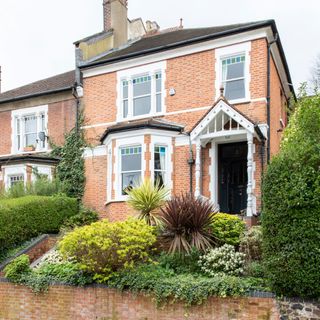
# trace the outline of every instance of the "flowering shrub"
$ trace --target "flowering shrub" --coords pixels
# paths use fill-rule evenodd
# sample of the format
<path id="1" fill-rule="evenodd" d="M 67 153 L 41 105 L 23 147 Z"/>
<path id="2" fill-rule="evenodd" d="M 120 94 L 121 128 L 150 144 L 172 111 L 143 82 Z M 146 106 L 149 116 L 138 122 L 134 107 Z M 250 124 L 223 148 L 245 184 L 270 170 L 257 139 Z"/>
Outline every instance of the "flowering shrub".
<path id="1" fill-rule="evenodd" d="M 44 255 L 39 263 L 34 268 L 36 269 L 40 267 L 45 264 L 53 264 L 57 265 L 58 264 L 62 264 L 66 262 L 66 258 L 65 260 L 60 253 L 55 248 Z"/>
<path id="2" fill-rule="evenodd" d="M 238 276 L 243 274 L 244 270 L 245 254 L 236 252 L 234 247 L 230 245 L 226 244 L 223 246 L 218 248 L 212 249 L 206 254 L 200 257 L 199 262 L 201 268 L 206 274 L 210 276 L 214 276 L 218 274 L 222 274 Z"/>

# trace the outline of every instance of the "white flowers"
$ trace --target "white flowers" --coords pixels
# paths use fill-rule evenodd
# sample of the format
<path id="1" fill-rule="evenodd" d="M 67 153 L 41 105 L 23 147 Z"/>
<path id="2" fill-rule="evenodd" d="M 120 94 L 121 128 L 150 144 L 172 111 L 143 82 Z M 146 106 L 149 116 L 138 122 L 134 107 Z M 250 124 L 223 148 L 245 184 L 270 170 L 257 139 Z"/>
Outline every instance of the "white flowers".
<path id="1" fill-rule="evenodd" d="M 226 244 L 221 247 L 209 250 L 205 255 L 201 256 L 199 260 L 199 264 L 201 268 L 206 274 L 210 276 L 214 276 L 218 274 L 224 274 L 238 276 L 244 272 L 245 254 L 235 251 L 235 248 L 231 245 Z"/>

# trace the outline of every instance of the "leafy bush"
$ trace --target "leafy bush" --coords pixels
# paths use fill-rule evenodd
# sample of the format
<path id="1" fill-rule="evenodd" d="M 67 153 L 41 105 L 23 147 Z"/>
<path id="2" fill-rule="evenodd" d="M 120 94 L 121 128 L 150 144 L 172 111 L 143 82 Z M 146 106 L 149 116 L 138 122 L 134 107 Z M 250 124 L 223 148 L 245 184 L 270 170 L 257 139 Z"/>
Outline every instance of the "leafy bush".
<path id="1" fill-rule="evenodd" d="M 141 220 L 131 218 L 127 220 L 111 223 L 106 220 L 94 223 L 88 226 L 77 228 L 72 232 L 66 235 L 59 244 L 59 250 L 64 257 L 70 257 L 75 259 L 84 271 L 94 274 L 94 279 L 100 282 L 104 282 L 110 278 L 113 273 L 123 268 L 132 268 L 136 262 L 147 261 L 152 247 L 156 240 L 153 228 Z"/>
<path id="2" fill-rule="evenodd" d="M 196 198 L 192 195 L 188 194 L 183 194 L 185 195 L 172 197 L 161 210 L 162 212 L 161 219 L 163 231 L 161 237 L 162 241 L 167 245 L 169 253 L 189 253 L 193 247 L 200 251 L 204 251 L 211 247 L 214 241 L 211 233 L 210 228 L 214 214 L 212 204 L 207 200 L 203 200 L 200 198 Z"/>
<path id="3" fill-rule="evenodd" d="M 194 248 L 187 254 L 183 255 L 178 253 L 168 254 L 164 252 L 161 253 L 157 260 L 160 266 L 166 269 L 170 269 L 179 274 L 182 273 L 201 273 L 201 269 L 198 263 L 199 258 L 200 256 L 200 252 Z"/>
<path id="4" fill-rule="evenodd" d="M 264 205 L 262 218 L 263 238 L 263 252 L 266 272 L 274 291 L 285 296 L 320 297 L 320 252 L 319 248 L 320 238 L 320 176 L 319 172 L 320 162 L 320 95 L 312 97 L 302 97 L 285 133 L 283 145 L 279 155 L 273 158 L 267 169 L 263 185 L 263 201 Z"/>
<path id="5" fill-rule="evenodd" d="M 62 227 L 62 229 L 67 230 L 74 229 L 72 228 L 88 225 L 99 220 L 99 216 L 98 213 L 90 209 L 84 207 L 80 207 L 79 213 L 68 218 L 67 218 Z"/>
<path id="6" fill-rule="evenodd" d="M 123 290 L 128 289 L 134 292 L 141 292 L 153 295 L 158 304 L 166 302 L 184 301 L 187 305 L 196 304 L 200 304 L 206 300 L 211 296 L 221 297 L 234 296 L 240 296 L 245 294 L 249 288 L 246 281 L 237 277 L 223 275 L 210 278 L 202 276 L 197 276 L 190 274 L 176 274 L 172 271 L 159 266 L 150 264 L 151 265 L 142 265 L 132 270 L 124 270 L 116 275 L 108 281 L 108 286 Z"/>
<path id="7" fill-rule="evenodd" d="M 25 276 L 31 273 L 29 256 L 24 254 L 22 255 L 21 255 L 15 259 L 9 264 L 4 268 L 5 277 L 12 281 L 16 283 L 22 283 Z"/>
<path id="8" fill-rule="evenodd" d="M 78 210 L 76 199 L 69 198 L 64 196 L 45 197 L 41 196 L 27 196 L 21 198 L 1 200 L 0 203 L 0 248 L 4 250 L 44 233 L 54 233 L 58 232 L 60 227 L 66 218 L 76 214 Z"/>
<path id="9" fill-rule="evenodd" d="M 223 213 L 218 213 L 213 217 L 212 230 L 213 234 L 215 238 L 217 238 L 220 244 L 229 244 L 235 246 L 239 245 L 241 235 L 244 233 L 246 226 L 244 222 L 237 216 Z"/>
<path id="10" fill-rule="evenodd" d="M 241 237 L 239 250 L 245 254 L 247 262 L 256 261 L 260 261 L 262 258 L 262 228 L 259 226 L 254 226 L 249 229 L 244 233 L 242 237 Z"/>
<path id="11" fill-rule="evenodd" d="M 56 264 L 50 263 L 46 263 L 37 269 L 33 270 L 30 267 L 29 257 L 26 255 L 21 255 L 10 263 L 4 270 L 6 278 L 15 283 L 23 284 L 30 287 L 33 291 L 37 292 L 46 291 L 50 284 L 54 282 L 58 282 L 66 284 L 82 286 L 89 283 L 92 283 L 92 278 L 83 272 L 77 264 L 70 262 L 63 262 Z"/>
<path id="12" fill-rule="evenodd" d="M 212 276 L 222 274 L 239 276 L 239 275 L 243 274 L 244 270 L 245 255 L 242 253 L 236 252 L 234 247 L 230 245 L 226 244 L 221 247 L 212 249 L 204 255 L 200 257 L 199 262 L 201 268 L 207 275 Z"/>
<path id="13" fill-rule="evenodd" d="M 258 278 L 264 278 L 265 276 L 264 267 L 262 263 L 261 262 L 253 261 L 246 265 L 245 270 L 246 275 L 251 277 Z"/>
<path id="14" fill-rule="evenodd" d="M 160 207 L 164 205 L 166 199 L 168 198 L 170 191 L 167 187 L 160 185 L 159 181 L 154 182 L 149 179 L 145 179 L 140 185 L 131 189 L 127 191 L 128 197 L 127 201 L 128 205 L 139 213 L 139 218 L 144 220 L 150 225 L 159 225 L 159 211 Z"/>

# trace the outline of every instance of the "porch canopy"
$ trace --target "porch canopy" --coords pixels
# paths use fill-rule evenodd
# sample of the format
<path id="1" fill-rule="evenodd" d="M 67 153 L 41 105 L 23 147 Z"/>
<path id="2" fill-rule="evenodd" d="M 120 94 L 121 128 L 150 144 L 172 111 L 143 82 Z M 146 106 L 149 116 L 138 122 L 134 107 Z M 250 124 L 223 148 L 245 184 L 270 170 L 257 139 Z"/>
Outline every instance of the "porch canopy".
<path id="1" fill-rule="evenodd" d="M 222 95 L 215 104 L 194 128 L 191 132 L 190 135 L 192 142 L 196 144 L 196 154 L 195 171 L 196 177 L 195 196 L 197 197 L 201 196 L 201 174 L 202 170 L 201 165 L 201 148 L 206 146 L 208 142 L 225 140 L 225 142 L 232 141 L 247 141 L 248 146 L 247 159 L 247 205 L 246 212 L 247 216 L 252 216 L 255 212 L 255 206 L 253 202 L 254 198 L 253 189 L 253 140 L 255 136 L 260 140 L 264 140 L 265 138 L 258 125 L 256 125 L 244 115 L 228 103 Z M 211 172 L 211 184 L 215 186 L 211 188 L 211 200 L 218 206 L 218 200 L 216 188 L 217 188 L 217 176 L 216 172 Z M 218 165 L 214 164 L 215 168 Z"/>

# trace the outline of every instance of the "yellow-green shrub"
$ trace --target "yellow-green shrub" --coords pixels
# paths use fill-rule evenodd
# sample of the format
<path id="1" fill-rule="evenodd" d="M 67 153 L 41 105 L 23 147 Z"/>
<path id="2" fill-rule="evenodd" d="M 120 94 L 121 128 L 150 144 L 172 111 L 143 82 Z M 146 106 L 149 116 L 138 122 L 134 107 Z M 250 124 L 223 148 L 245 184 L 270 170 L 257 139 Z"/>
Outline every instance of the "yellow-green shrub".
<path id="1" fill-rule="evenodd" d="M 213 216 L 212 230 L 214 237 L 222 244 L 239 245 L 240 241 L 240 237 L 241 237 L 245 230 L 245 223 L 241 219 L 234 215 L 223 213 L 219 213 Z"/>
<path id="2" fill-rule="evenodd" d="M 75 259 L 80 265 L 82 269 L 94 275 L 94 279 L 100 282 L 105 282 L 116 272 L 121 269 L 132 268 L 136 262 L 143 262 L 149 260 L 149 254 L 156 239 L 154 228 L 148 225 L 144 221 L 132 218 L 127 219 L 129 220 L 116 222 L 112 223 L 106 220 L 100 221 L 84 227 L 78 228 L 64 237 L 59 244 L 59 250 L 64 257 L 70 257 Z"/>

